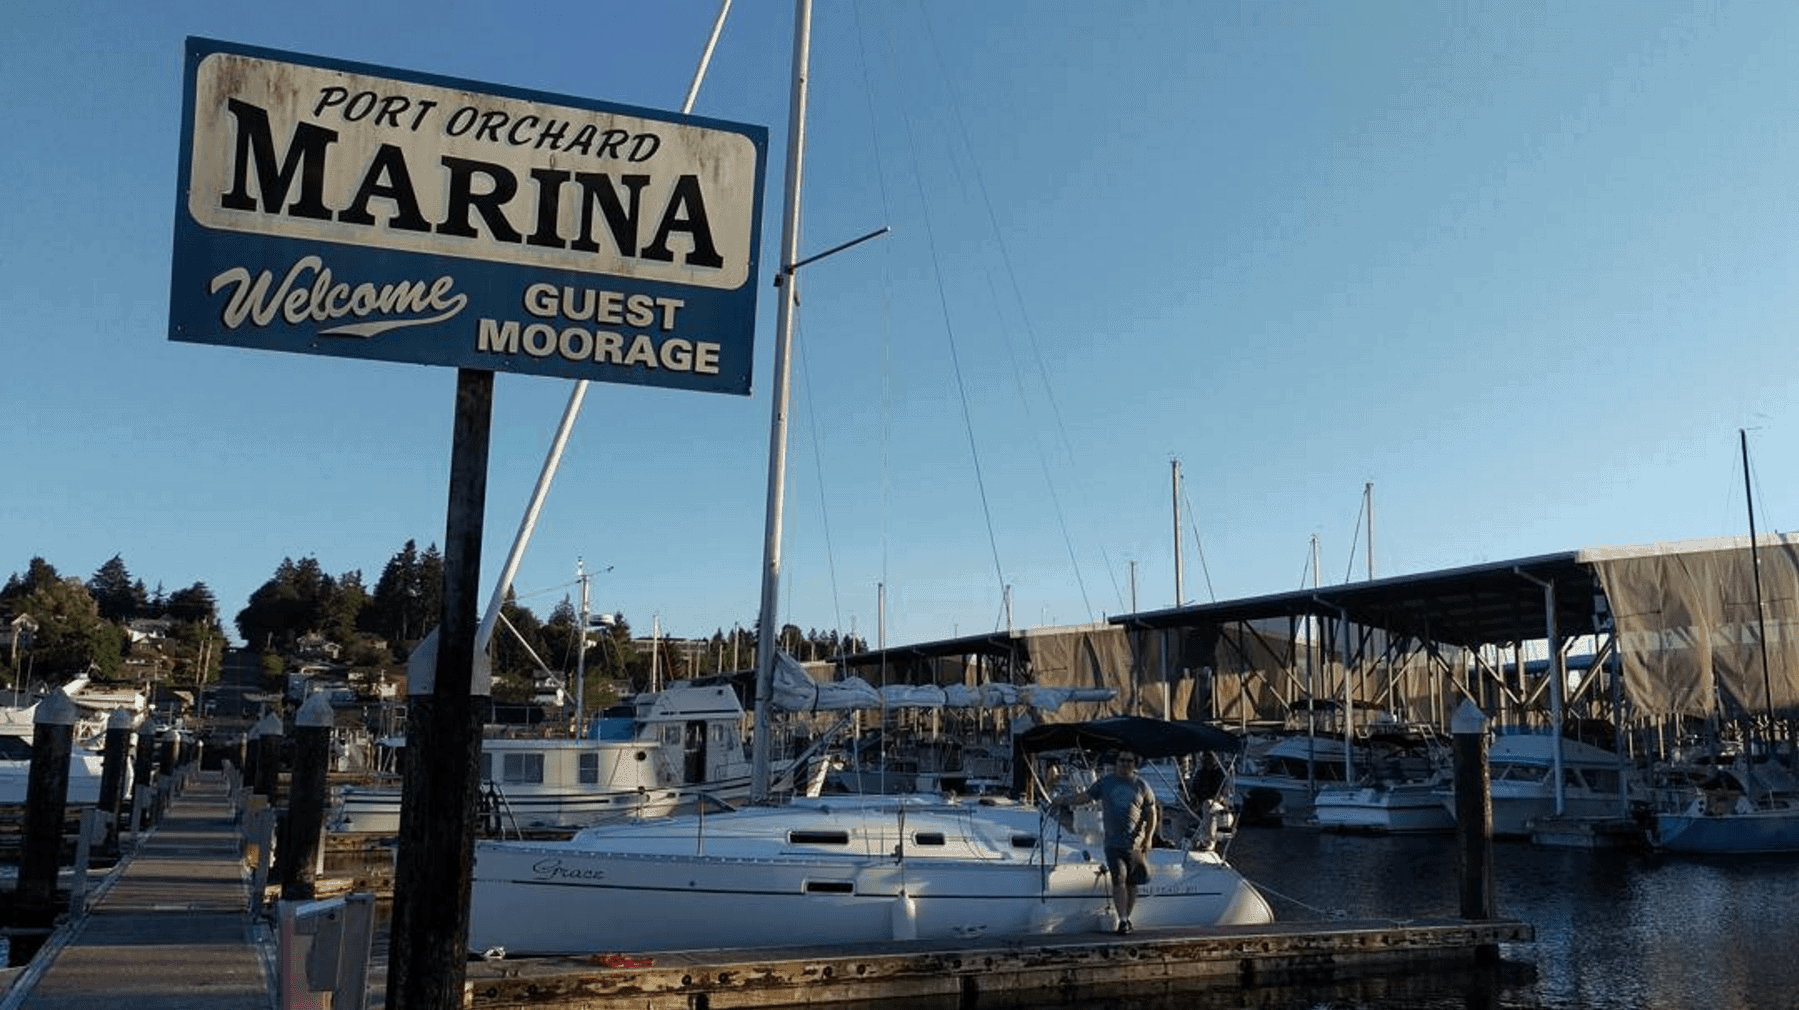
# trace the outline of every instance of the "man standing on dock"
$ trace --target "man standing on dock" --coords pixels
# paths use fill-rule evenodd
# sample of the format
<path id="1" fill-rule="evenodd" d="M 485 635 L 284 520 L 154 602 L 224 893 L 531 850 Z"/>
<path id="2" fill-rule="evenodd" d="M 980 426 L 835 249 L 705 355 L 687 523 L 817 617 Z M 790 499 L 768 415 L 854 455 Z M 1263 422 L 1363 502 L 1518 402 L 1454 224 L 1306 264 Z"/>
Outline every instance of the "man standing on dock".
<path id="1" fill-rule="evenodd" d="M 1131 917 L 1140 885 L 1149 879 L 1147 852 L 1159 827 L 1159 806 L 1149 785 L 1137 775 L 1137 756 L 1129 751 L 1119 751 L 1115 757 L 1113 771 L 1102 776 L 1084 791 L 1055 801 L 1055 806 L 1064 807 L 1095 801 L 1100 801 L 1105 835 L 1104 849 L 1119 921 L 1116 931 L 1121 936 L 1133 932 Z"/>

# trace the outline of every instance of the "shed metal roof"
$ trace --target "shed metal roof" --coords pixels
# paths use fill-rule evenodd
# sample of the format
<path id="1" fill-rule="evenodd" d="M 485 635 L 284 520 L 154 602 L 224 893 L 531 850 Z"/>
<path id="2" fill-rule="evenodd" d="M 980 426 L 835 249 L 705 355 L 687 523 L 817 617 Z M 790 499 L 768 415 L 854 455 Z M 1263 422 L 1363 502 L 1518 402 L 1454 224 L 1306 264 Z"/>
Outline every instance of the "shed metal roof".
<path id="1" fill-rule="evenodd" d="M 1595 598 L 1603 592 L 1591 566 L 1582 562 L 1580 552 L 1567 552 L 1439 571 L 1313 588 L 1243 599 L 1113 616 L 1110 622 L 1136 629 L 1173 629 L 1293 617 L 1316 616 L 1335 619 L 1345 615 L 1354 623 L 1420 639 L 1469 647 L 1546 638 L 1545 582 L 1553 583 L 1559 636 L 1565 638 L 1597 632 Z"/>

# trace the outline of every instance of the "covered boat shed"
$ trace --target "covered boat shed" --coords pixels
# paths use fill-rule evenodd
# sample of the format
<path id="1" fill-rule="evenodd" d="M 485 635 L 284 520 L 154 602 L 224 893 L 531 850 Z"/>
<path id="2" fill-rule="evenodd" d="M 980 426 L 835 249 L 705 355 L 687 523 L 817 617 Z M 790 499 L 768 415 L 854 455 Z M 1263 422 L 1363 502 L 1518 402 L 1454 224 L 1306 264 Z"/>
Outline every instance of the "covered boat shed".
<path id="1" fill-rule="evenodd" d="M 1365 708 L 1443 725 L 1463 697 L 1508 723 L 1589 718 L 1620 726 L 1633 719 L 1688 716 L 1763 719 L 1791 717 L 1799 689 L 1799 536 L 1773 534 L 1751 543 L 1744 537 L 1591 549 L 1113 617 L 1129 634 L 1143 689 L 1158 680 L 1192 681 L 1188 709 L 1175 715 L 1242 723 L 1275 721 L 1329 699 L 1348 715 Z"/>

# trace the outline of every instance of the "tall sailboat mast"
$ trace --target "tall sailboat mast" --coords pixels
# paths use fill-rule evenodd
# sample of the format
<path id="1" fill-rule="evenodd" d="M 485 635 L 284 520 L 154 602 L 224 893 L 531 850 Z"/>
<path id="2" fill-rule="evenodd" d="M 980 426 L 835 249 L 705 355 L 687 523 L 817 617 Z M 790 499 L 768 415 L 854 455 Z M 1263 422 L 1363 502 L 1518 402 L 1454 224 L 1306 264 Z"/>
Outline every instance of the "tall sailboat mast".
<path id="1" fill-rule="evenodd" d="M 1756 598 L 1758 633 L 1764 685 L 1764 704 L 1771 723 L 1774 714 L 1763 592 L 1753 505 L 1753 491 L 1751 482 L 1746 435 L 1746 429 L 1739 429 L 1747 508 L 1752 567 Z"/>
<path id="2" fill-rule="evenodd" d="M 796 0 L 792 81 L 785 187 L 785 207 L 777 281 L 781 296 L 778 308 L 771 418 L 764 559 L 757 641 L 757 669 L 752 746 L 751 802 L 764 802 L 769 796 L 771 745 L 769 726 L 778 623 L 778 604 L 790 387 L 789 377 L 794 307 L 798 299 L 798 240 L 808 81 L 812 0 Z"/>

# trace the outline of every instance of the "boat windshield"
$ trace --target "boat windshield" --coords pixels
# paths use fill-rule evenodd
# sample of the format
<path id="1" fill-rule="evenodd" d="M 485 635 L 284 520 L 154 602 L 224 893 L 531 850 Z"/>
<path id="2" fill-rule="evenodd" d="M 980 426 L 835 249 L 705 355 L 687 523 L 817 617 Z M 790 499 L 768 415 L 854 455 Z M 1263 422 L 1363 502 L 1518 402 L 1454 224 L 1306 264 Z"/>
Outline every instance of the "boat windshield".
<path id="1" fill-rule="evenodd" d="M 1549 769 L 1543 765 L 1501 763 L 1493 765 L 1490 776 L 1493 781 L 1504 781 L 1534 783 L 1543 783 L 1547 778 Z"/>

